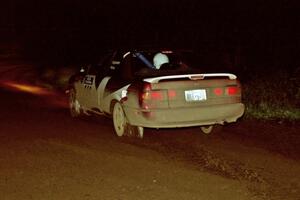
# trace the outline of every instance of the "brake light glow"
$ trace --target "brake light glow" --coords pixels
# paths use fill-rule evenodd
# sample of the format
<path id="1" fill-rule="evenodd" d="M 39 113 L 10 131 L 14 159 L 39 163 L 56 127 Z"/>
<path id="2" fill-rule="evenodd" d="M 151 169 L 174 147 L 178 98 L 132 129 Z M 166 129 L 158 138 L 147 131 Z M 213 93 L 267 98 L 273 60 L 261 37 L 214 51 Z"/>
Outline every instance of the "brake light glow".
<path id="1" fill-rule="evenodd" d="M 221 88 L 216 88 L 213 90 L 215 95 L 217 96 L 221 96 L 223 93 L 223 89 Z"/>
<path id="2" fill-rule="evenodd" d="M 169 90 L 168 92 L 168 96 L 171 100 L 172 99 L 176 97 L 176 91 L 174 90 Z"/>
<path id="3" fill-rule="evenodd" d="M 238 92 L 238 87 L 227 87 L 227 94 L 230 95 L 236 95 Z"/>
<path id="4" fill-rule="evenodd" d="M 166 90 L 158 90 L 160 89 L 153 90 L 151 84 L 149 83 L 144 83 L 140 89 L 139 94 L 139 102 L 141 107 L 145 109 L 155 108 L 156 107 L 162 104 L 159 103 L 162 102 L 167 96 L 168 95 Z"/>
<path id="5" fill-rule="evenodd" d="M 163 95 L 161 91 L 151 91 L 151 99 L 156 100 L 163 100 Z"/>

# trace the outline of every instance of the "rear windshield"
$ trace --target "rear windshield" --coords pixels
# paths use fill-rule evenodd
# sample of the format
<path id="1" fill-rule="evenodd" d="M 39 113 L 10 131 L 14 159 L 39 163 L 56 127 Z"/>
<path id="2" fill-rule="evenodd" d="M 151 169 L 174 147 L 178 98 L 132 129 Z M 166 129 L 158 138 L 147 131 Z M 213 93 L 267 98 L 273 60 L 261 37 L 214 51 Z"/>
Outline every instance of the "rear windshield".
<path id="1" fill-rule="evenodd" d="M 201 71 L 197 65 L 197 57 L 191 52 L 182 52 L 164 51 L 159 52 L 135 52 L 131 53 L 132 59 L 131 63 L 132 67 L 132 71 L 134 74 L 134 76 L 143 77 L 161 76 L 168 75 L 172 75 L 192 73 L 201 73 Z"/>

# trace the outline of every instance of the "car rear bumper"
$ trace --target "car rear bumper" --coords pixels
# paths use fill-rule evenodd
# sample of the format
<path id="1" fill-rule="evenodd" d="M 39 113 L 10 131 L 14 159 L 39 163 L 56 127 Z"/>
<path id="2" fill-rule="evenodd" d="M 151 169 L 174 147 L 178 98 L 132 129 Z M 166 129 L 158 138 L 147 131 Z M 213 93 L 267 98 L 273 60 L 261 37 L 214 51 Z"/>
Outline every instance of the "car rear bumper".
<path id="1" fill-rule="evenodd" d="M 164 128 L 185 127 L 206 125 L 217 124 L 229 123 L 234 122 L 243 115 L 245 109 L 244 104 L 240 103 L 234 103 L 236 104 L 215 105 L 211 106 L 186 108 L 166 109 L 153 110 L 147 111 L 143 111 L 125 106 L 124 109 L 126 116 L 128 120 L 131 125 L 146 127 L 151 128 Z"/>

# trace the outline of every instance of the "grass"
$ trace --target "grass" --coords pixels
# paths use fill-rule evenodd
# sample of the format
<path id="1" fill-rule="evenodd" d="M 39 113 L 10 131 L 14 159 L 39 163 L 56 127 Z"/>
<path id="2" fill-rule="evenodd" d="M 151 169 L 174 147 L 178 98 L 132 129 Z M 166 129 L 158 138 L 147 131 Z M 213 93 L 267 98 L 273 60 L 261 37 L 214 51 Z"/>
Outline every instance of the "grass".
<path id="1" fill-rule="evenodd" d="M 242 79 L 243 91 L 243 101 L 246 106 L 245 117 L 248 118 L 260 119 L 269 120 L 290 120 L 288 121 L 300 120 L 300 81 L 299 68 L 297 74 L 297 70 L 292 72 L 288 72 L 287 70 L 274 71 L 246 72 L 251 74 L 244 84 Z"/>

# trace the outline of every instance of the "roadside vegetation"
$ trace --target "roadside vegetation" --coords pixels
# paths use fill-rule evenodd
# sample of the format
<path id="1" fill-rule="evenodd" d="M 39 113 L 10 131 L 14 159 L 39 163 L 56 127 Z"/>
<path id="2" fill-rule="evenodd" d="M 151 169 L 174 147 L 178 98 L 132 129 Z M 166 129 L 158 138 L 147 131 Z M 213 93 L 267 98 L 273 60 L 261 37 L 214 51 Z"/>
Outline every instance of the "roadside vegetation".
<path id="1" fill-rule="evenodd" d="M 268 120 L 284 120 L 291 121 L 300 120 L 300 68 L 294 70 L 271 70 L 249 71 L 241 76 L 242 81 L 243 93 L 243 101 L 246 105 L 245 118 L 250 118 Z"/>

